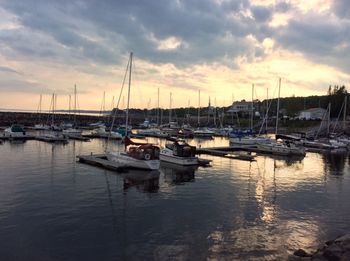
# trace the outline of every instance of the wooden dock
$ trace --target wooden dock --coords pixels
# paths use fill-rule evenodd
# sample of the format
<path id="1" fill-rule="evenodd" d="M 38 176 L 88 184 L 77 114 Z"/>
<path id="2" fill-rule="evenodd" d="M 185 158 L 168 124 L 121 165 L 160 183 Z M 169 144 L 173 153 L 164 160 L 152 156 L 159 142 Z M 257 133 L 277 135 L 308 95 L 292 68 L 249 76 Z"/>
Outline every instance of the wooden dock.
<path id="1" fill-rule="evenodd" d="M 122 138 L 111 137 L 98 135 L 96 134 L 83 134 L 82 136 L 83 138 L 92 139 L 97 138 L 104 139 L 117 140 L 121 140 Z"/>
<path id="2" fill-rule="evenodd" d="M 121 165 L 115 162 L 107 160 L 107 158 L 105 154 L 92 154 L 92 153 L 89 155 L 79 155 L 76 157 L 80 160 L 78 161 L 84 163 L 91 165 L 92 165 L 119 172 L 123 172 L 128 168 L 124 165 Z"/>
<path id="3" fill-rule="evenodd" d="M 90 138 L 80 135 L 64 134 L 64 136 L 68 138 L 73 140 L 86 141 L 86 142 L 90 141 Z"/>
<path id="4" fill-rule="evenodd" d="M 53 143 L 68 143 L 68 139 L 64 137 L 56 136 L 58 137 L 54 136 L 44 136 L 46 135 L 40 136 L 40 135 L 35 137 L 36 140 L 41 141 Z"/>
<path id="5" fill-rule="evenodd" d="M 20 140 L 24 141 L 29 140 L 35 140 L 36 138 L 36 136 L 32 135 L 27 135 L 23 137 L 8 137 L 1 135 L 0 136 L 0 140 L 4 141 L 5 140 L 11 140 L 9 141 L 16 140 Z"/>

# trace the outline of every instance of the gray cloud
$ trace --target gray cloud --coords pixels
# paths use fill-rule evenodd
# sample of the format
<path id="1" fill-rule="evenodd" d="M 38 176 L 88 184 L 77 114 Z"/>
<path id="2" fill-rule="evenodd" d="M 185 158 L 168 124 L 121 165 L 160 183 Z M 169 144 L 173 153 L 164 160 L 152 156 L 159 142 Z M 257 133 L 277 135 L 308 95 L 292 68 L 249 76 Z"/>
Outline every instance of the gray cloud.
<path id="1" fill-rule="evenodd" d="M 21 74 L 21 73 L 14 69 L 8 67 L 2 66 L 0 66 L 0 72 L 10 73 Z"/>
<path id="2" fill-rule="evenodd" d="M 249 6 L 249 2 L 245 0 L 235 1 L 225 1 L 220 5 L 212 1 L 195 0 L 187 1 L 160 1 L 152 0 L 145 2 L 135 1 L 60 1 L 59 5 L 56 1 L 5 1 L 3 8 L 16 15 L 23 27 L 20 31 L 23 35 L 30 31 L 40 34 L 49 41 L 54 40 L 55 44 L 45 46 L 41 50 L 35 40 L 26 37 L 25 45 L 23 40 L 11 48 L 20 53 L 33 56 L 42 57 L 50 56 L 58 59 L 62 57 L 69 61 L 85 61 L 103 64 L 116 64 L 132 49 L 139 58 L 157 63 L 172 63 L 183 66 L 198 63 L 218 61 L 225 55 L 234 58 L 251 50 L 244 38 L 248 35 L 258 31 L 258 27 L 253 20 L 237 14 Z M 175 37 L 183 41 L 182 45 L 177 49 L 161 51 L 157 49 L 157 44 L 151 37 L 160 40 L 164 40 L 170 37 Z M 265 20 L 269 10 L 256 7 L 256 15 L 258 20 Z M 233 34 L 232 40 L 228 42 L 222 40 L 228 33 Z M 8 43 L 7 39 L 0 39 L 3 42 Z M 32 43 L 33 48 L 27 46 Z M 230 14 L 235 14 L 233 19 Z"/>
<path id="3" fill-rule="evenodd" d="M 345 72 L 350 73 L 350 62 L 347 57 L 350 50 L 350 20 L 344 20 L 336 22 L 329 20 L 327 15 L 323 15 L 309 14 L 309 15 L 296 19 L 292 19 L 287 26 L 284 27 L 274 33 L 275 38 L 281 47 L 301 52 L 307 57 L 312 60 L 319 63 L 330 65 L 334 67 L 339 68 Z"/>
<path id="4" fill-rule="evenodd" d="M 234 59 L 238 57 L 246 57 L 247 62 L 263 58 L 265 54 L 264 48 L 247 40 L 247 36 L 253 36 L 260 44 L 267 36 L 275 39 L 280 47 L 301 52 L 314 61 L 330 65 L 349 72 L 350 64 L 345 58 L 349 48 L 346 44 L 350 42 L 349 33 L 349 7 L 346 0 L 334 1 L 333 12 L 343 19 L 336 23 L 331 23 L 327 14 L 308 13 L 292 19 L 288 25 L 276 28 L 269 27 L 268 23 L 275 13 L 296 12 L 297 8 L 288 1 L 278 1 L 277 5 L 265 6 L 252 6 L 249 0 L 239 0 L 218 2 L 210 0 L 170 0 L 166 1 L 152 0 L 145 1 L 131 0 L 88 0 L 84 1 L 72 0 L 55 1 L 43 0 L 6 0 L 1 3 L 0 7 L 16 16 L 21 27 L 14 29 L 0 30 L 0 52 L 11 59 L 44 60 L 65 64 L 71 68 L 92 73 L 103 73 L 95 68 L 97 66 L 121 64 L 129 52 L 134 50 L 136 57 L 153 63 L 172 63 L 179 67 L 189 67 L 196 64 L 224 63 L 234 68 Z M 160 50 L 156 41 L 163 41 L 173 36 L 181 42 L 178 48 Z M 249 10 L 253 17 L 245 15 Z"/>

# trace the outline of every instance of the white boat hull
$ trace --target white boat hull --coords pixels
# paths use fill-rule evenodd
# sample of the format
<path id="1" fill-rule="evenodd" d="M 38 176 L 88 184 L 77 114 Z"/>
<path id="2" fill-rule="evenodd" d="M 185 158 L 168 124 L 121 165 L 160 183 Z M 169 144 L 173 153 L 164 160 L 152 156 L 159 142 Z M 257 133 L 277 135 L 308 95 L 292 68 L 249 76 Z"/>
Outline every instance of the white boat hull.
<path id="1" fill-rule="evenodd" d="M 170 155 L 162 154 L 162 151 L 160 154 L 160 160 L 166 162 L 167 162 L 184 166 L 198 165 L 198 158 L 196 157 L 181 157 Z"/>
<path id="2" fill-rule="evenodd" d="M 65 134 L 75 135 L 79 135 L 83 132 L 81 130 L 75 129 L 65 129 L 67 130 L 63 130 L 62 133 Z"/>
<path id="3" fill-rule="evenodd" d="M 239 138 L 235 137 L 236 138 L 230 138 L 230 143 L 238 145 L 254 145 L 270 143 L 272 141 L 268 138 L 260 137 L 243 137 Z"/>
<path id="4" fill-rule="evenodd" d="M 268 144 L 260 144 L 258 145 L 258 149 L 263 152 L 268 153 L 279 155 L 287 156 L 290 155 L 296 155 L 301 156 L 305 155 L 305 149 L 302 147 L 289 147 L 285 145 L 281 145 L 276 143 L 272 143 Z"/>
<path id="5" fill-rule="evenodd" d="M 107 155 L 107 159 L 111 161 L 115 162 L 122 167 L 127 167 L 140 169 L 153 170 L 158 170 L 160 165 L 160 160 L 151 160 L 137 159 L 129 156 L 127 153 L 123 152 L 108 152 Z"/>

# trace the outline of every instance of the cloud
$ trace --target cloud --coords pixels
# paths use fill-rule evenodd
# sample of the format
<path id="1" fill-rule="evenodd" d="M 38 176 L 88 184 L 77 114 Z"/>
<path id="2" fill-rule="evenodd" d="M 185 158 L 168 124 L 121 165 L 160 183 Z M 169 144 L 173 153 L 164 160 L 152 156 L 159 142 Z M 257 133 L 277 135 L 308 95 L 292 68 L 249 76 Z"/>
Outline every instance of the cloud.
<path id="1" fill-rule="evenodd" d="M 298 78 L 295 82 L 304 82 L 310 89 L 313 81 L 319 83 L 311 68 L 321 65 L 331 69 L 336 76 L 338 71 L 350 74 L 350 61 L 346 58 L 350 50 L 350 16 L 349 7 L 346 0 L 333 1 L 317 0 L 304 2 L 276 0 L 151 0 L 145 1 L 127 0 L 64 0 L 60 1 L 48 0 L 3 0 L 0 4 L 0 72 L 6 78 L 2 80 L 2 90 L 30 92 L 42 88 L 47 84 L 47 93 L 55 89 L 64 93 L 77 81 L 82 88 L 82 92 L 93 94 L 100 93 L 103 88 L 113 86 L 121 82 L 129 52 L 133 50 L 140 80 L 149 90 L 154 91 L 154 86 L 166 89 L 175 88 L 182 91 L 193 91 L 198 89 L 212 93 L 219 88 L 220 84 L 229 86 L 228 80 L 237 83 L 230 75 L 234 75 L 246 85 L 254 81 L 261 83 L 280 74 L 287 75 L 291 78 Z M 313 63 L 307 66 L 314 78 L 302 79 L 292 75 L 298 73 L 295 66 L 291 72 L 288 66 L 281 68 L 274 67 L 273 63 L 285 65 L 281 60 L 285 58 L 279 54 L 287 52 L 299 57 L 287 56 L 294 61 Z M 252 76 L 247 68 L 254 71 L 262 63 L 272 71 L 262 70 Z M 227 77 L 224 79 L 215 79 L 215 77 Z"/>
<path id="2" fill-rule="evenodd" d="M 7 72 L 9 73 L 22 74 L 14 69 L 8 67 L 2 66 L 0 66 L 0 72 L 5 72 L 5 73 Z"/>
<path id="3" fill-rule="evenodd" d="M 310 59 L 317 63 L 327 64 L 340 69 L 345 72 L 350 73 L 350 61 L 346 58 L 350 50 L 350 21 L 346 20 L 341 21 L 337 19 L 331 19 L 328 14 L 318 15 L 311 13 L 299 19 L 294 18 L 290 20 L 287 26 L 281 28 L 275 32 L 274 36 L 280 47 L 292 50 L 296 50 L 300 52 Z"/>

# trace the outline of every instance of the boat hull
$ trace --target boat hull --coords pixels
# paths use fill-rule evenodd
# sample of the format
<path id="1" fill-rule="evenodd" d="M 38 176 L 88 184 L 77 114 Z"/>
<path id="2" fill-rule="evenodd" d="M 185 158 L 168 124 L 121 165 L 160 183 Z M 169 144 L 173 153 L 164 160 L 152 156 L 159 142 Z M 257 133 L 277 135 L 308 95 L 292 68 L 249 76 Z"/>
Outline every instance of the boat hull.
<path id="1" fill-rule="evenodd" d="M 184 166 L 189 166 L 198 165 L 198 158 L 196 157 L 179 157 L 171 155 L 163 154 L 161 151 L 160 156 L 160 160 L 162 161 L 171 163 Z"/>
<path id="2" fill-rule="evenodd" d="M 107 159 L 111 161 L 115 162 L 121 166 L 122 167 L 126 167 L 139 169 L 152 170 L 158 170 L 160 165 L 160 160 L 146 160 L 136 159 L 132 157 L 130 157 L 127 153 L 123 152 L 108 152 L 107 155 Z"/>

